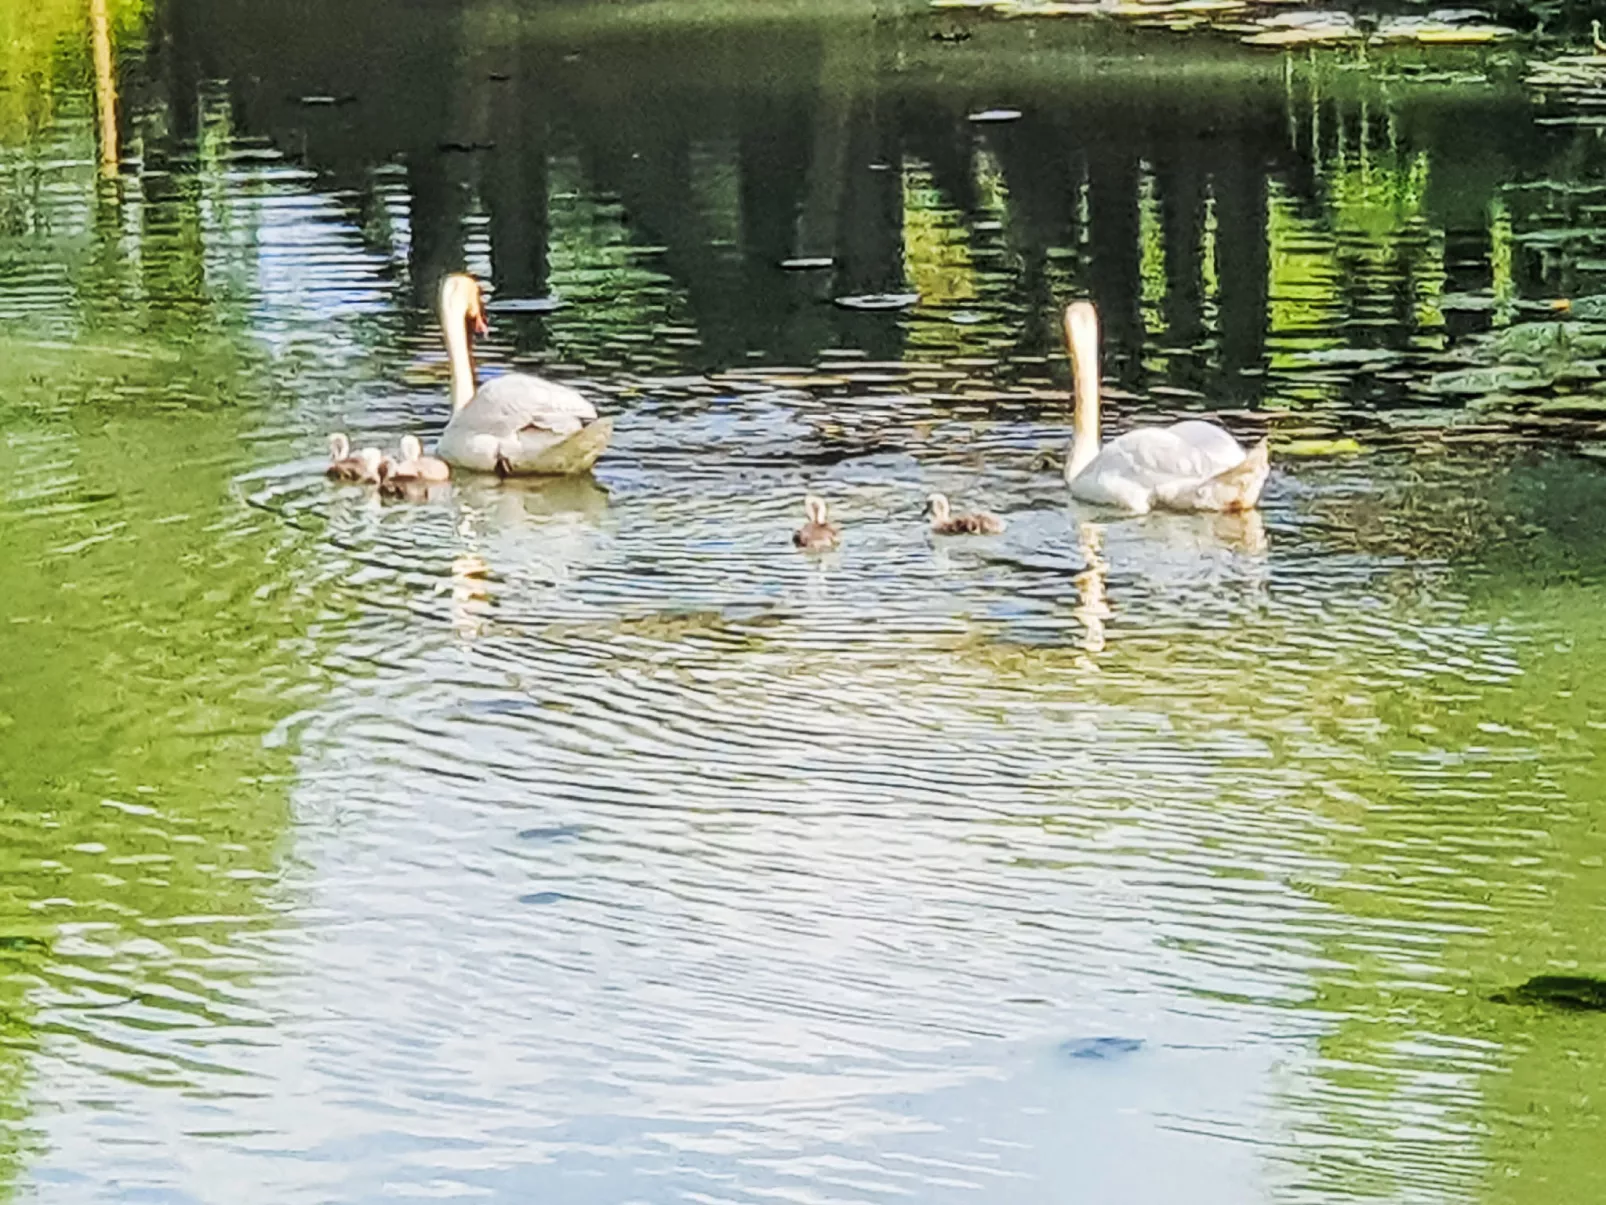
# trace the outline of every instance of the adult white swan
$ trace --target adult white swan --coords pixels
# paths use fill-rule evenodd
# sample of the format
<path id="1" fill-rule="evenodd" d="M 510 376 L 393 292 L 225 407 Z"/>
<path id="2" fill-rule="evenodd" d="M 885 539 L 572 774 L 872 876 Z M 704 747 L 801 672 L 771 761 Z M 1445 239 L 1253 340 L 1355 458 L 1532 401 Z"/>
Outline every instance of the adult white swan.
<path id="1" fill-rule="evenodd" d="M 587 472 L 605 449 L 612 434 L 612 418 L 599 418 L 593 404 L 574 389 L 526 374 L 508 373 L 478 388 L 471 339 L 488 331 L 480 285 L 470 274 L 453 274 L 443 280 L 439 293 L 439 315 L 450 363 L 453 414 L 438 443 L 437 454 L 453 467 L 505 475 L 569 475 Z"/>
<path id="2" fill-rule="evenodd" d="M 1166 427 L 1136 428 L 1100 446 L 1100 387 L 1098 318 L 1092 303 L 1078 300 L 1065 310 L 1064 328 L 1073 368 L 1074 390 L 1073 436 L 1065 467 L 1065 476 L 1073 497 L 1142 514 L 1156 508 L 1184 511 L 1246 511 L 1255 508 L 1269 471 L 1267 441 L 1263 439 L 1246 452 L 1223 427 L 1201 420 L 1188 420 Z"/>

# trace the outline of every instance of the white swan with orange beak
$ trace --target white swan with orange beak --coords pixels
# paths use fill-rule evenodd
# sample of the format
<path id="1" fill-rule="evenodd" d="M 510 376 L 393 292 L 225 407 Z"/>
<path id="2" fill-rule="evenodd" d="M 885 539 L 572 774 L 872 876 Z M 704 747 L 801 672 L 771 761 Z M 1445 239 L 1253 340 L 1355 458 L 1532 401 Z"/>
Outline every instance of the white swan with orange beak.
<path id="1" fill-rule="evenodd" d="M 599 418 L 593 403 L 572 388 L 526 374 L 509 372 L 478 387 L 471 338 L 489 331 L 480 285 L 470 274 L 452 274 L 443 281 L 439 295 L 439 313 L 450 364 L 453 414 L 436 447 L 440 458 L 457 468 L 505 475 L 570 475 L 588 472 L 610 442 L 613 424 L 611 418 Z"/>
<path id="2" fill-rule="evenodd" d="M 1098 316 L 1091 302 L 1077 301 L 1065 310 L 1064 325 L 1074 376 L 1073 438 L 1066 459 L 1065 477 L 1073 496 L 1083 501 L 1117 507 L 1136 514 L 1156 510 L 1239 512 L 1255 508 L 1269 472 L 1268 441 L 1263 439 L 1246 451 L 1224 428 L 1203 420 L 1188 420 L 1168 426 L 1137 428 L 1100 445 L 1100 386 Z"/>

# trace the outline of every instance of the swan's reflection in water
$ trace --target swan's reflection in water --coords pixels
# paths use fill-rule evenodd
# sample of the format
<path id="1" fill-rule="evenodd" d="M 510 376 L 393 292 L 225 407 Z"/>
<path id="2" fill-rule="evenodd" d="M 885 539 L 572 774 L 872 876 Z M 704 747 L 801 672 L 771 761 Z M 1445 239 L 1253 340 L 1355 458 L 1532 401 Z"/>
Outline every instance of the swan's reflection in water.
<path id="1" fill-rule="evenodd" d="M 554 590 L 572 582 L 577 570 L 595 553 L 601 521 L 608 507 L 608 494 L 592 477 L 498 479 L 469 476 L 455 480 L 450 487 L 437 487 L 430 500 L 447 501 L 452 509 L 455 548 L 450 567 L 451 625 L 458 636 L 468 641 L 486 634 L 497 602 L 492 576 L 520 588 L 543 585 Z"/>
<path id="2" fill-rule="evenodd" d="M 1264 521 L 1258 510 L 1239 514 L 1153 514 L 1139 518 L 1101 522 L 1073 511 L 1071 519 L 1084 569 L 1073 578 L 1078 598 L 1072 613 L 1082 626 L 1081 647 L 1090 654 L 1102 653 L 1108 642 L 1107 626 L 1113 615 L 1108 586 L 1113 564 L 1118 578 L 1140 583 L 1148 597 L 1170 598 L 1188 615 L 1188 608 L 1209 608 L 1198 613 L 1200 618 L 1213 618 L 1229 612 L 1250 610 L 1263 599 L 1268 570 L 1264 557 L 1270 547 Z M 1113 541 L 1113 550 L 1107 555 L 1105 546 Z"/>
<path id="3" fill-rule="evenodd" d="M 580 518 L 592 524 L 607 512 L 609 494 L 592 476 L 506 478 L 466 475 L 452 483 L 452 497 L 462 514 L 472 516 L 492 526 L 516 526 L 526 517 L 538 520 Z"/>

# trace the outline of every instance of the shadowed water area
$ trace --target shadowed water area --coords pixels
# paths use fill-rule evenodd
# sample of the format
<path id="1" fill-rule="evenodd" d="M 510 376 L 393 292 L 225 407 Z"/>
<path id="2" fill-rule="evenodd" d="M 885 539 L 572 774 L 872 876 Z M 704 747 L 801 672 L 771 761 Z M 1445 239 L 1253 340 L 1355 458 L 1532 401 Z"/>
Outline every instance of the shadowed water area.
<path id="1" fill-rule="evenodd" d="M 688 1201 L 713 1202 L 1558 1202 L 1606 1194 L 1606 1024 L 1583 977 L 1605 973 L 1606 481 L 1598 454 L 1606 410 L 1606 167 L 1588 62 L 1559 90 L 1534 83 L 1535 66 L 1577 51 L 1554 39 L 1383 53 L 1243 48 L 1235 34 L 892 7 L 111 0 L 121 162 L 99 173 L 89 33 L 77 2 L 41 0 L 0 19 L 0 1197 L 51 1202 Z M 447 372 L 430 303 L 442 272 L 468 267 L 494 286 L 482 372 L 525 366 L 584 388 L 619 425 L 594 478 L 543 485 L 460 479 L 427 501 L 395 502 L 321 476 L 328 431 L 386 444 L 445 425 Z M 1208 411 L 1246 440 L 1271 435 L 1274 472 L 1258 515 L 1121 518 L 1071 503 L 1058 470 L 1071 424 L 1057 313 L 1075 296 L 1101 306 L 1110 428 Z M 999 538 L 933 540 L 919 514 L 932 489 L 1009 518 Z M 840 553 L 808 558 L 789 546 L 807 489 L 826 496 L 846 532 Z M 1562 983 L 1568 1008 L 1518 984 Z"/>

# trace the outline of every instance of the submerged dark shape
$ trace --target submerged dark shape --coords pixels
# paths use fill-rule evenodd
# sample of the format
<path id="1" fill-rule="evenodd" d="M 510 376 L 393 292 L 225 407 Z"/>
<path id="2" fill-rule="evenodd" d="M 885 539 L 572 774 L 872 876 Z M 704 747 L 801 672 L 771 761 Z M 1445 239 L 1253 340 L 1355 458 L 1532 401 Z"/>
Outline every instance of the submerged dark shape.
<path id="1" fill-rule="evenodd" d="M 1060 1044 L 1060 1052 L 1070 1058 L 1086 1060 L 1105 1060 L 1136 1052 L 1144 1046 L 1143 1040 L 1125 1037 L 1105 1036 L 1101 1037 L 1068 1039 Z"/>
<path id="2" fill-rule="evenodd" d="M 1516 987 L 1495 994 L 1492 998 L 1497 1003 L 1544 1006 L 1574 1011 L 1606 1011 L 1606 979 L 1588 976 L 1538 975 Z"/>

